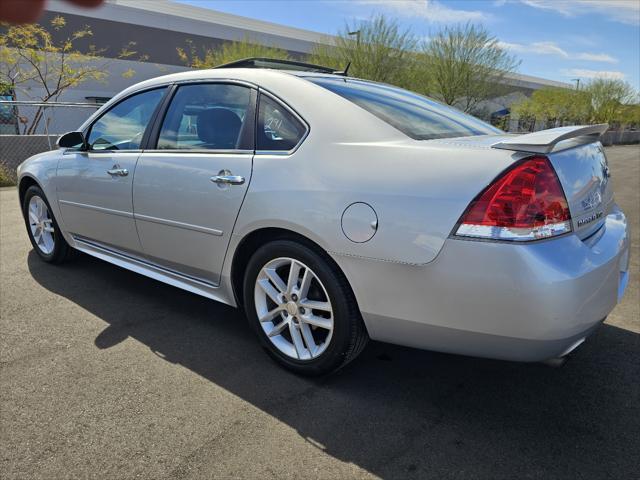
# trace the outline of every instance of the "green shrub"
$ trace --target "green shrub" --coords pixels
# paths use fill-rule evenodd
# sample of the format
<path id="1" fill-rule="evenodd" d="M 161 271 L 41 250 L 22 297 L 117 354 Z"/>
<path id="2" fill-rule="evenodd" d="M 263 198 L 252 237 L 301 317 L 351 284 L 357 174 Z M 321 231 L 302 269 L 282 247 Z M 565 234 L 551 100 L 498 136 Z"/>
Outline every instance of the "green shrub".
<path id="1" fill-rule="evenodd" d="M 16 183 L 15 181 L 9 173 L 7 169 L 2 165 L 0 165 L 0 187 L 16 186 Z"/>

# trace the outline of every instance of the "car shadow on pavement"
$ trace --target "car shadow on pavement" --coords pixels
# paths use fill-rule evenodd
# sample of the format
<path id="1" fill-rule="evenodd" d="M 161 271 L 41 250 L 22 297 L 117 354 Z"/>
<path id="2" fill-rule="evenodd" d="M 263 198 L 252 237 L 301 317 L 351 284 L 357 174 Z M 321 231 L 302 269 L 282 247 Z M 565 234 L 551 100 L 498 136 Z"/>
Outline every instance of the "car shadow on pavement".
<path id="1" fill-rule="evenodd" d="M 356 361 L 330 377 L 315 379 L 300 378 L 280 368 L 264 353 L 239 311 L 82 255 L 74 262 L 58 268 L 41 262 L 31 251 L 27 262 L 33 278 L 45 288 L 81 306 L 105 322 L 105 328 L 94 341 L 97 348 L 107 349 L 130 337 L 147 346 L 163 360 L 182 365 L 295 429 L 304 439 L 338 459 L 352 463 L 378 476 L 390 478 L 519 478 L 629 478 L 638 474 L 640 445 L 640 335 L 605 324 L 560 368 L 496 361 L 434 353 L 372 342 Z"/>

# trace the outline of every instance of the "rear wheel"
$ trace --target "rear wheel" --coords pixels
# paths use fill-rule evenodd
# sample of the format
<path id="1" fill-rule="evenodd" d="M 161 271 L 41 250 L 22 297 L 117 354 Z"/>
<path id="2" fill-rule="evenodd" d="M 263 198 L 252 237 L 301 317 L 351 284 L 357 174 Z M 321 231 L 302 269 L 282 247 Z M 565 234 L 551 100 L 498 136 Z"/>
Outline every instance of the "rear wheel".
<path id="1" fill-rule="evenodd" d="M 72 250 L 63 237 L 49 204 L 42 190 L 38 186 L 34 185 L 26 190 L 23 200 L 23 213 L 29 237 L 36 253 L 45 261 L 51 263 L 61 263 L 65 261 L 70 257 Z"/>
<path id="2" fill-rule="evenodd" d="M 357 356 L 367 343 L 368 338 L 352 292 L 343 274 L 325 258 L 306 246 L 289 240 L 279 240 L 267 244 L 257 250 L 248 263 L 244 284 L 244 295 L 245 311 L 262 344 L 270 355 L 287 368 L 301 374 L 316 375 L 328 373 L 341 367 Z"/>

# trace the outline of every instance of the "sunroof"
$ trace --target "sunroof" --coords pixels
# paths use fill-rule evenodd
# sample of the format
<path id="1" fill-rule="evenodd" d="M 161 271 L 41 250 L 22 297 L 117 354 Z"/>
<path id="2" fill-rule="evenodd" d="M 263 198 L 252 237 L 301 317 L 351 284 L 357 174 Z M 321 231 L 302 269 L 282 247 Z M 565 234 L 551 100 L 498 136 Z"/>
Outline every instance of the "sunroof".
<path id="1" fill-rule="evenodd" d="M 341 74 L 343 73 L 332 68 L 308 63 L 289 60 L 285 60 L 265 58 L 248 58 L 232 62 L 215 67 L 216 68 L 260 68 L 282 70 L 302 71 L 333 74 Z"/>

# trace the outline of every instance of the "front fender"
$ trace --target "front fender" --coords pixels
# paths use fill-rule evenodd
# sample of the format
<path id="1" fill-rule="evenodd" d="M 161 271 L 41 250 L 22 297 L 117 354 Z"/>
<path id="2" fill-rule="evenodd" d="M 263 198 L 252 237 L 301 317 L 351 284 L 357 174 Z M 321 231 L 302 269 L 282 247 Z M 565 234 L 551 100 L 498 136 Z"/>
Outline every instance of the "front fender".
<path id="1" fill-rule="evenodd" d="M 17 169 L 17 181 L 20 194 L 20 207 L 22 210 L 22 194 L 26 188 L 24 188 L 25 182 L 35 182 L 43 191 L 48 201 L 57 223 L 60 228 L 65 239 L 69 244 L 73 245 L 73 239 L 67 235 L 58 203 L 56 183 L 57 171 L 57 167 L 61 157 L 61 151 L 55 150 L 45 152 L 32 156 L 20 164 Z"/>

